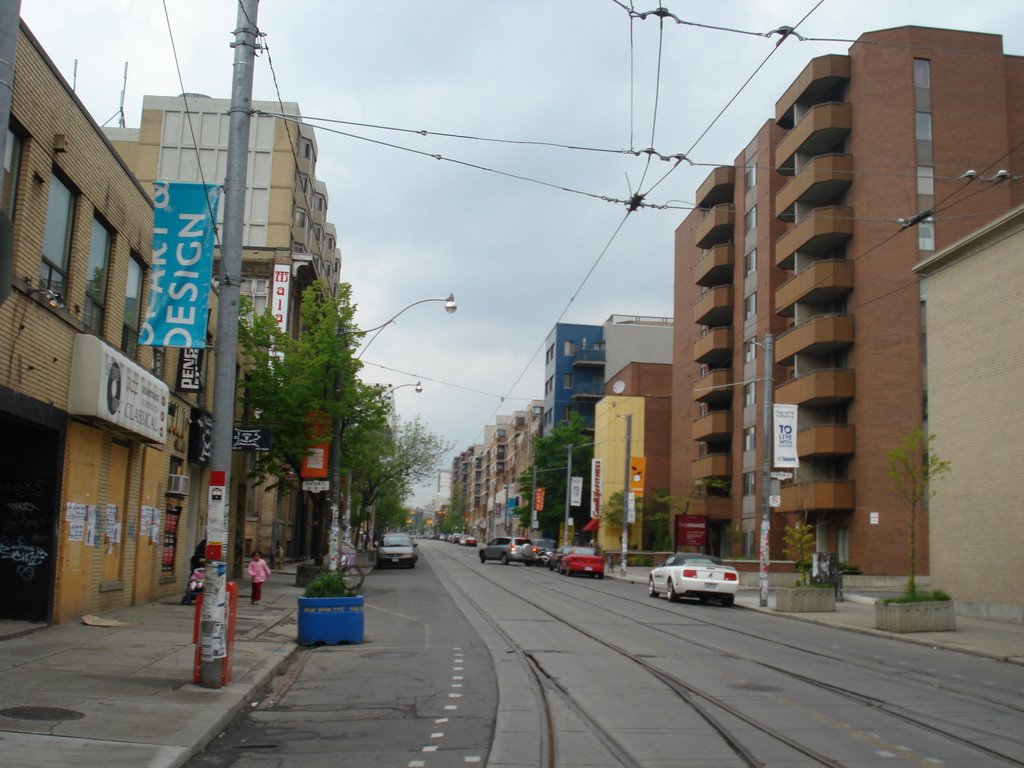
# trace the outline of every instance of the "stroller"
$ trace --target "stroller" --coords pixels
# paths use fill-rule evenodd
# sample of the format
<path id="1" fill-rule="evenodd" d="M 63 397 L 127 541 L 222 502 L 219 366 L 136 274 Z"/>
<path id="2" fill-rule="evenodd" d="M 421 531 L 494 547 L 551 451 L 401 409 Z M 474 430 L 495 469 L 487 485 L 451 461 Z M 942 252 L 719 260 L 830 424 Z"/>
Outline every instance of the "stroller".
<path id="1" fill-rule="evenodd" d="M 186 589 L 181 601 L 181 605 L 192 605 L 194 601 L 203 591 L 203 587 L 205 579 L 205 568 L 201 566 L 194 569 L 188 579 Z"/>

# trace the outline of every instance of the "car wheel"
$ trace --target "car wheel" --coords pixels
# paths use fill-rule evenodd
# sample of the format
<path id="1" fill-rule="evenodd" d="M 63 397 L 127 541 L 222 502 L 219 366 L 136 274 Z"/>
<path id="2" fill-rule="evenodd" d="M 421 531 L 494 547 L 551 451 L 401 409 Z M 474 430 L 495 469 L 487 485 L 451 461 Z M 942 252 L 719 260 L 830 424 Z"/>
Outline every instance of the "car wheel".
<path id="1" fill-rule="evenodd" d="M 679 602 L 679 596 L 676 592 L 672 581 L 670 577 L 667 583 L 667 599 L 671 602 Z"/>
<path id="2" fill-rule="evenodd" d="M 411 563 L 409 566 L 410 570 L 411 569 L 415 568 L 415 563 Z"/>
<path id="3" fill-rule="evenodd" d="M 501 558 L 501 562 L 504 566 L 509 564 L 509 558 L 507 553 L 502 553 Z"/>
<path id="4" fill-rule="evenodd" d="M 649 596 L 653 598 L 658 598 L 659 594 L 655 587 L 653 577 L 650 577 L 648 585 L 648 592 Z"/>
<path id="5" fill-rule="evenodd" d="M 734 605 L 734 595 L 728 595 L 722 597 L 721 603 L 723 607 L 730 607 Z"/>
<path id="6" fill-rule="evenodd" d="M 604 576 L 604 574 L 602 573 L 598 573 L 597 575 L 596 573 L 596 578 L 600 580 L 603 580 Z"/>
<path id="7" fill-rule="evenodd" d="M 480 549 L 479 556 L 480 559 L 482 565 L 486 563 L 486 556 L 484 551 Z"/>
<path id="8" fill-rule="evenodd" d="M 698 600 L 699 600 L 700 604 L 705 605 L 709 602 L 709 598 L 705 596 L 699 596 Z"/>

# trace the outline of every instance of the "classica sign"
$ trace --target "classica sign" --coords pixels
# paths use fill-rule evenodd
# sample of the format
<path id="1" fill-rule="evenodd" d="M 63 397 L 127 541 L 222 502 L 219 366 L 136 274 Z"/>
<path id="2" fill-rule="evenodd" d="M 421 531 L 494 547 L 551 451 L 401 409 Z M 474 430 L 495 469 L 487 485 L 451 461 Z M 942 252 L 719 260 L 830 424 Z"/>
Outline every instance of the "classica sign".
<path id="1" fill-rule="evenodd" d="M 110 423 L 139 435 L 150 442 L 163 443 L 166 437 L 169 390 L 166 384 L 123 355 L 107 345 L 99 338 L 90 334 L 79 334 L 74 339 L 72 359 L 71 382 L 68 406 L 69 414 L 95 418 Z"/>

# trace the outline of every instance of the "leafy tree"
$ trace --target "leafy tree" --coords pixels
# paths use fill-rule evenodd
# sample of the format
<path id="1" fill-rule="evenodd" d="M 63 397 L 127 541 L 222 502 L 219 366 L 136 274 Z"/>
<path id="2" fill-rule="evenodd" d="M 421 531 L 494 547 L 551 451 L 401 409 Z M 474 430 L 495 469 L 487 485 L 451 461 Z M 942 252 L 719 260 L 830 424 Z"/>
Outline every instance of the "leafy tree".
<path id="1" fill-rule="evenodd" d="M 918 427 L 900 436 L 897 447 L 886 452 L 890 488 L 906 506 L 910 514 L 909 525 L 909 565 L 910 569 L 907 592 L 911 596 L 916 594 L 916 524 L 917 512 L 934 493 L 930 485 L 949 471 L 951 462 L 940 459 L 931 448 L 935 435 L 926 433 Z"/>
<path id="2" fill-rule="evenodd" d="M 728 482 L 715 478 L 693 480 L 685 497 L 673 496 L 663 491 L 657 491 L 635 500 L 637 518 L 644 526 L 645 536 L 650 539 L 653 550 L 669 550 L 672 546 L 671 520 L 676 516 L 688 514 L 693 499 L 728 489 Z M 613 526 L 621 526 L 624 493 L 620 490 L 611 494 L 605 502 L 604 520 Z"/>
<path id="3" fill-rule="evenodd" d="M 815 543 L 815 527 L 807 522 L 805 511 L 803 517 L 791 525 L 785 526 L 783 535 L 784 547 L 784 554 L 795 562 L 797 574 L 796 586 L 805 586 L 809 584 L 810 557 Z"/>
<path id="4" fill-rule="evenodd" d="M 573 445 L 571 476 L 581 476 L 585 478 L 585 485 L 589 481 L 591 461 L 593 457 L 593 439 L 587 432 L 584 420 L 578 413 L 571 412 L 567 422 L 558 424 L 547 434 L 534 440 L 533 451 L 534 462 L 520 476 L 517 481 L 520 489 L 531 489 L 533 482 L 533 471 L 536 466 L 537 485 L 545 489 L 544 509 L 537 515 L 541 531 L 548 532 L 557 531 L 565 519 L 568 447 Z M 581 520 L 589 518 L 589 495 L 584 491 L 582 506 L 572 513 L 577 529 Z M 520 526 L 529 527 L 532 503 L 523 505 L 518 511 Z"/>

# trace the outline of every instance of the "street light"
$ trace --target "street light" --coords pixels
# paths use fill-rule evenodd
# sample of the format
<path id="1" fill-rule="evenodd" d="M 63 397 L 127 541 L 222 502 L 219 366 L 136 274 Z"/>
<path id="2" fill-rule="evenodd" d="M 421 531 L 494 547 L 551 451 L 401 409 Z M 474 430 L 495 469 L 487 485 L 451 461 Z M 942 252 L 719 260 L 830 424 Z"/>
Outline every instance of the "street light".
<path id="1" fill-rule="evenodd" d="M 419 304 L 430 302 L 443 302 L 445 311 L 450 314 L 456 312 L 458 307 L 455 301 L 454 294 L 450 293 L 447 298 L 430 298 L 417 301 L 410 304 L 391 317 L 388 321 L 377 327 L 360 331 L 361 334 L 376 332 L 356 355 L 356 359 L 360 359 L 363 354 L 381 332 L 385 328 L 395 322 L 397 318 L 410 308 Z"/>

